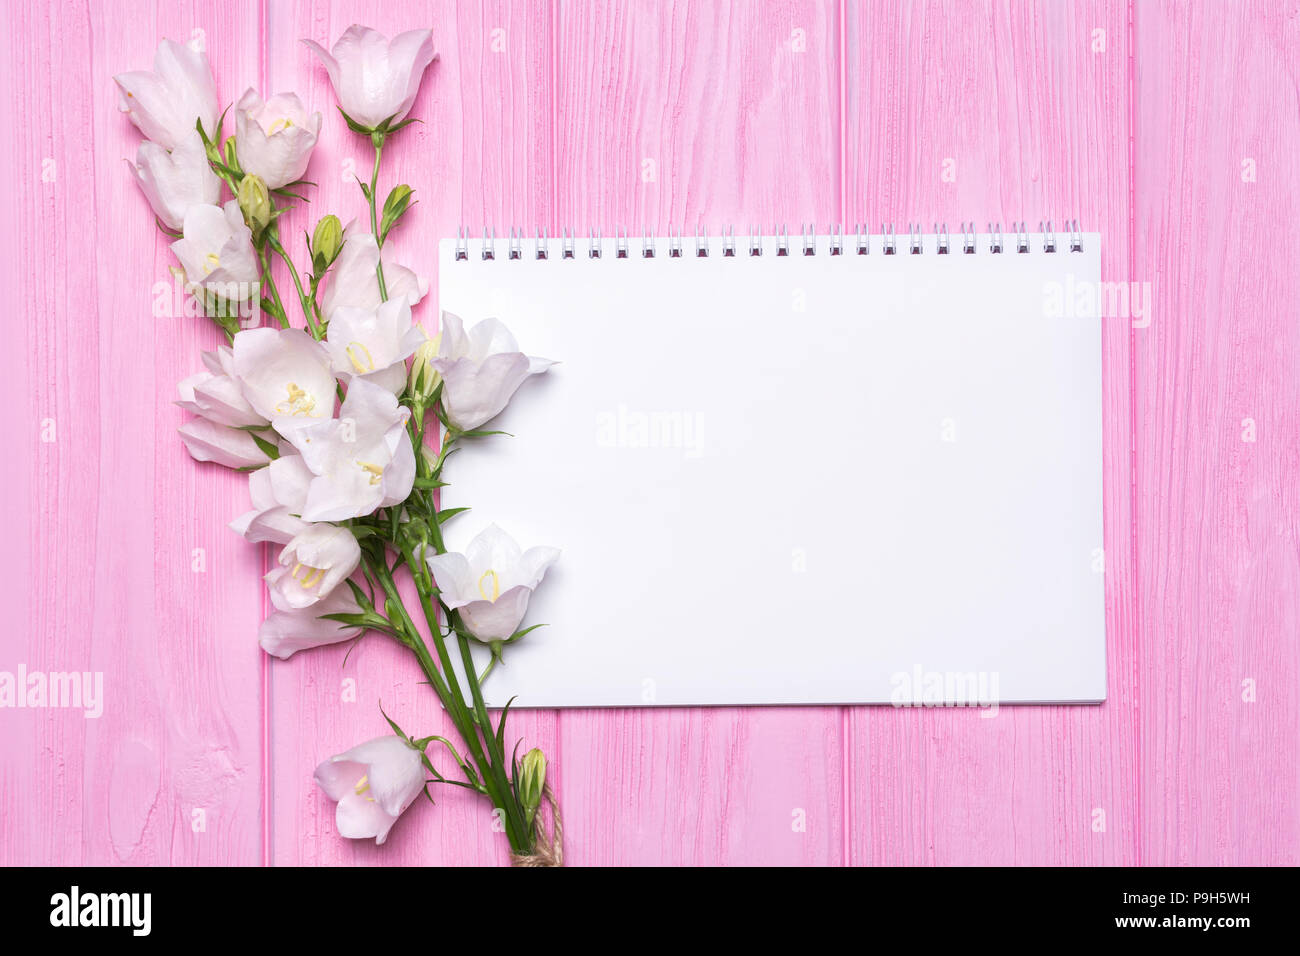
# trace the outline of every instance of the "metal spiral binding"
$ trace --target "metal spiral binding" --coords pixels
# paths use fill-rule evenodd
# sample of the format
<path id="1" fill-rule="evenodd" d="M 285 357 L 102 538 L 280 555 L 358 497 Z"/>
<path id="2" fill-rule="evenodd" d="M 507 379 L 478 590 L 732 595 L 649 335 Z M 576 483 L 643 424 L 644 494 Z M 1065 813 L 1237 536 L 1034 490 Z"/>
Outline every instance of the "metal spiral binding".
<path id="1" fill-rule="evenodd" d="M 964 222 L 961 225 L 963 254 L 973 254 L 976 249 L 976 238 L 975 225 L 972 220 L 969 224 Z"/>
<path id="2" fill-rule="evenodd" d="M 885 255 L 896 255 L 896 238 L 893 225 L 891 223 L 887 228 L 882 225 L 882 248 Z"/>
<path id="3" fill-rule="evenodd" d="M 1008 224 L 1014 252 L 1027 255 L 1035 246 L 1043 253 L 1052 254 L 1064 249 L 1074 253 L 1083 252 L 1084 235 L 1077 219 L 1065 219 L 1059 238 L 1051 219 L 1039 221 L 1037 233 L 1030 233 L 1024 220 Z M 828 236 L 827 255 L 870 255 L 873 236 L 864 222 L 853 224 L 851 238 L 842 225 L 833 224 L 820 234 L 816 223 L 802 223 L 799 232 L 799 252 L 803 257 L 817 256 L 819 236 Z M 924 233 L 920 223 L 909 222 L 902 249 L 893 223 L 882 223 L 879 234 L 883 255 L 923 255 L 929 236 L 934 238 L 934 254 L 945 255 L 956 252 L 946 223 L 934 223 L 932 233 Z M 752 258 L 762 257 L 769 248 L 778 259 L 792 257 L 789 226 L 778 224 L 768 236 L 757 226 L 749 227 L 743 253 Z M 525 246 L 528 238 L 523 228 L 511 227 L 507 233 L 504 259 L 515 262 L 526 257 Z M 578 231 L 563 227 L 558 234 L 560 260 L 577 260 Z M 978 236 L 974 220 L 960 222 L 960 253 L 970 255 L 977 253 Z M 493 227 L 484 227 L 477 255 L 483 261 L 497 260 L 497 233 Z M 676 259 L 689 258 L 682 229 L 668 229 L 666 257 Z M 538 226 L 532 241 L 535 260 L 551 260 L 551 238 L 547 228 Z M 718 232 L 723 259 L 741 256 L 733 224 Z M 694 258 L 708 258 L 713 254 L 712 237 L 700 223 L 695 229 Z M 1001 222 L 987 224 L 988 254 L 1000 254 L 1006 251 Z M 470 256 L 470 228 L 461 226 L 455 236 L 454 261 L 467 261 Z M 620 226 L 614 233 L 614 259 L 631 259 L 629 230 Z M 598 229 L 590 229 L 588 239 L 587 259 L 603 259 L 605 238 Z M 648 230 L 643 232 L 640 259 L 655 259 L 660 247 L 655 236 Z"/>

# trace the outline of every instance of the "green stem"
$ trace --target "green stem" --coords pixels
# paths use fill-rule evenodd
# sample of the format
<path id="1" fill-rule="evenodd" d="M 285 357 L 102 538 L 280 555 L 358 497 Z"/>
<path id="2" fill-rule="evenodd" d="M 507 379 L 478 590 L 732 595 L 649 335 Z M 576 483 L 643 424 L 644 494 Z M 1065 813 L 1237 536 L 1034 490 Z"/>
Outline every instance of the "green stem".
<path id="1" fill-rule="evenodd" d="M 395 611 L 401 617 L 401 628 L 408 638 L 407 643 L 468 747 L 482 777 L 484 785 L 494 806 L 503 810 L 507 838 L 515 852 L 528 852 L 533 846 L 516 797 L 503 772 L 489 760 L 493 736 L 488 722 L 483 733 L 483 741 L 490 745 L 486 754 L 480 742 L 478 732 L 461 695 L 435 616 L 428 617 L 432 611 L 425 589 L 417 585 L 422 605 L 426 605 L 426 612 L 435 645 L 443 662 L 441 671 L 429 650 L 422 635 L 411 619 L 398 592 L 390 570 L 381 562 L 377 564 L 367 561 L 368 568 L 376 576 Z M 449 680 L 458 687 L 454 693 L 448 685 Z"/>
<path id="2" fill-rule="evenodd" d="M 318 340 L 322 337 L 322 332 L 315 318 L 311 299 L 306 294 L 295 266 L 275 234 L 269 234 L 268 243 L 272 249 L 284 262 L 293 280 L 299 301 L 300 307 L 303 313 L 309 330 L 313 337 Z"/>
<path id="3" fill-rule="evenodd" d="M 377 250 L 382 249 L 382 241 L 378 229 L 377 204 L 376 190 L 382 155 L 382 139 L 372 140 L 375 151 L 375 157 L 368 195 L 371 229 L 376 241 Z M 388 300 L 388 294 L 381 260 L 377 260 L 376 267 L 376 274 L 382 302 Z"/>
<path id="4" fill-rule="evenodd" d="M 482 673 L 477 676 L 477 680 L 480 686 L 484 683 L 494 668 L 499 658 L 495 653 L 491 657 L 487 666 Z"/>
<path id="5" fill-rule="evenodd" d="M 448 621 L 456 633 L 466 674 L 466 679 L 471 691 L 475 707 L 489 750 L 496 758 L 491 765 L 494 771 L 499 777 L 499 783 L 512 793 L 504 768 L 505 760 L 504 752 L 491 730 L 492 726 L 476 674 L 476 669 L 469 645 L 469 640 L 457 625 L 460 619 L 455 611 L 448 611 Z M 528 833 L 528 825 L 517 802 L 513 799 L 510 806 L 506 808 L 508 817 L 512 810 L 518 815 L 517 824 L 521 832 Z"/>
<path id="6" fill-rule="evenodd" d="M 257 250 L 262 269 L 262 282 L 269 288 L 278 311 L 277 317 L 282 328 L 289 329 L 289 323 L 275 282 L 271 271 L 270 264 L 266 255 L 265 246 Z"/>

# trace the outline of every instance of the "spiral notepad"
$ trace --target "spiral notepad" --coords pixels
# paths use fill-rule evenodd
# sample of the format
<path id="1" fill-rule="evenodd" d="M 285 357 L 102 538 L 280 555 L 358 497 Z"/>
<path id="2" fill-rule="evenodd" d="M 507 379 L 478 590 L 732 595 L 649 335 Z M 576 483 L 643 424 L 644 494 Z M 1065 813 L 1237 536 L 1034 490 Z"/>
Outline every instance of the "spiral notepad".
<path id="1" fill-rule="evenodd" d="M 1100 236 L 1077 231 L 966 228 L 957 233 L 908 231 L 645 237 L 462 236 L 442 242 L 439 267 L 440 307 L 472 322 L 495 315 L 513 331 L 523 351 L 561 363 L 528 381 L 494 426 L 513 435 L 470 440 L 448 465 L 442 506 L 473 508 L 447 525 L 448 545 L 456 549 L 492 520 L 522 543 L 555 545 L 564 552 L 534 596 L 526 624 L 546 623 L 509 648 L 484 688 L 493 706 L 625 706 L 789 704 L 968 704 L 1102 701 L 1106 687 L 1102 545 L 1102 430 Z"/>

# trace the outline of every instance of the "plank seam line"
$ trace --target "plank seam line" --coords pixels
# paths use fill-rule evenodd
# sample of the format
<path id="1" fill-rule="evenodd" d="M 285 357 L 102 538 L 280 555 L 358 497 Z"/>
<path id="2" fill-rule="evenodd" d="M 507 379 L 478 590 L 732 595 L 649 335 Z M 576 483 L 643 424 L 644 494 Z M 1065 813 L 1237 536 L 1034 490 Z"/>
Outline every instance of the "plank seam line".
<path id="1" fill-rule="evenodd" d="M 271 673 L 269 655 L 262 651 L 259 655 L 261 701 L 261 814 L 262 818 L 261 849 L 261 866 L 272 866 L 272 835 L 271 716 Z M 269 8 L 266 0 L 259 0 L 259 26 L 258 73 L 261 89 L 269 95 L 269 59 L 267 55 L 267 44 L 269 40 Z M 268 591 L 259 584 L 261 614 L 264 621 L 268 614 Z M 264 543 L 260 548 L 262 569 L 265 573 L 270 559 L 269 545 Z"/>
<path id="2" fill-rule="evenodd" d="M 847 160 L 847 35 L 847 0 L 838 0 L 838 132 L 839 140 L 837 153 L 839 166 L 838 173 L 840 229 L 846 232 L 848 219 Z M 852 782 L 852 708 L 841 707 L 841 865 L 852 866 L 851 786 Z"/>
<path id="3" fill-rule="evenodd" d="M 551 105 L 549 130 L 550 146 L 549 164 L 550 170 L 550 208 L 549 213 L 553 234 L 560 228 L 559 195 L 558 129 L 560 125 L 558 112 L 559 64 L 559 30 L 560 0 L 550 0 L 550 77 L 551 81 L 550 100 Z M 554 712 L 554 765 L 562 770 L 563 708 L 556 708 Z M 562 808 L 565 802 L 564 776 L 561 772 L 556 782 L 559 804 Z"/>
<path id="4" fill-rule="evenodd" d="M 1137 696 L 1140 675 L 1141 609 L 1138 553 L 1137 438 L 1137 389 L 1136 334 L 1130 319 L 1128 333 L 1129 340 L 1130 508 L 1130 577 L 1133 595 L 1132 627 L 1133 683 L 1130 691 L 1138 705 L 1133 709 L 1134 759 L 1134 809 L 1139 818 L 1142 812 L 1141 731 L 1141 708 Z M 1136 148 L 1135 144 L 1137 119 L 1136 98 L 1136 29 L 1134 0 L 1128 0 L 1128 120 L 1128 279 L 1131 283 L 1136 274 Z M 1141 830 L 1136 819 L 1132 824 L 1135 866 L 1142 866 Z"/>

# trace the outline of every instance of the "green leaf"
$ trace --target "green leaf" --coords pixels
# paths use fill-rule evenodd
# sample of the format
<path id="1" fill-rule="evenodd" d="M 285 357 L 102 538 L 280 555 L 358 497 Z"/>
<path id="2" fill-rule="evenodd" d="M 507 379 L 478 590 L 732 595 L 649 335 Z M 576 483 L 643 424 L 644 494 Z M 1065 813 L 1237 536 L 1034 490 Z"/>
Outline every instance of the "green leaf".
<path id="1" fill-rule="evenodd" d="M 372 131 L 369 127 L 366 127 L 354 120 L 339 106 L 339 111 L 345 120 L 349 128 L 354 132 L 365 135 L 370 135 Z"/>
<path id="2" fill-rule="evenodd" d="M 416 478 L 414 482 L 414 487 L 424 489 L 436 489 L 448 486 L 448 483 L 443 481 L 431 478 Z"/>
<path id="3" fill-rule="evenodd" d="M 358 584 L 350 578 L 345 580 L 350 589 L 357 604 L 367 611 L 373 611 L 373 605 L 370 598 Z"/>
<path id="4" fill-rule="evenodd" d="M 437 522 L 440 526 L 457 515 L 470 510 L 470 507 L 458 507 L 439 511 L 436 516 Z"/>
<path id="5" fill-rule="evenodd" d="M 395 125 L 391 125 L 392 116 L 383 124 L 385 132 L 390 135 L 407 126 L 413 123 L 423 123 L 423 121 L 414 117 L 408 117 Z"/>
<path id="6" fill-rule="evenodd" d="M 504 743 L 506 720 L 508 714 L 511 706 L 517 697 L 512 697 L 503 708 L 501 715 L 497 733 L 497 745 L 499 750 L 504 754 Z"/>
<path id="7" fill-rule="evenodd" d="M 239 163 L 237 156 L 236 145 L 236 138 L 232 136 L 226 139 L 223 143 L 225 163 L 232 173 L 236 174 L 242 177 L 242 168 Z"/>
<path id="8" fill-rule="evenodd" d="M 283 318 L 283 314 L 275 303 L 269 299 L 264 298 L 260 300 L 260 306 L 262 310 L 274 318 L 278 320 Z"/>
<path id="9" fill-rule="evenodd" d="M 183 233 L 174 231 L 163 223 L 156 215 L 155 220 L 158 229 L 167 235 L 174 239 L 178 239 L 183 238 Z"/>
<path id="10" fill-rule="evenodd" d="M 368 627 L 371 619 L 369 614 L 362 613 L 339 612 L 319 615 L 320 619 L 330 620 L 356 627 Z"/>
<path id="11" fill-rule="evenodd" d="M 517 641 L 532 631 L 548 625 L 544 623 L 540 623 L 517 631 L 501 643 L 509 644 Z"/>
<path id="12" fill-rule="evenodd" d="M 270 459 L 274 460 L 279 458 L 279 450 L 275 444 L 263 438 L 251 431 L 247 432 L 262 452 L 266 454 Z"/>
<path id="13" fill-rule="evenodd" d="M 381 702 L 379 706 L 383 716 L 397 736 L 401 737 L 409 742 L 412 739 L 407 735 L 404 732 L 395 721 L 390 718 L 383 709 Z"/>

